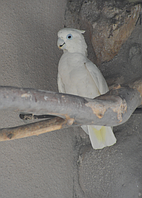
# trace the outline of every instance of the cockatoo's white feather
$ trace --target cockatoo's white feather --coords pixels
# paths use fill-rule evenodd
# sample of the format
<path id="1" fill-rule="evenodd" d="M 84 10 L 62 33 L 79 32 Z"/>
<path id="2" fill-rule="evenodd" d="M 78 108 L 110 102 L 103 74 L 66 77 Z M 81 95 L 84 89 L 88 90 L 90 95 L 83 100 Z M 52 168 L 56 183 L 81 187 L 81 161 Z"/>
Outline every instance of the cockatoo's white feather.
<path id="1" fill-rule="evenodd" d="M 64 28 L 58 32 L 58 40 L 57 44 L 59 48 L 63 49 L 63 54 L 59 62 L 58 69 L 58 86 L 59 92 L 82 96 L 83 97 L 94 98 L 98 96 L 107 92 L 108 91 L 108 87 L 105 80 L 100 71 L 87 57 L 87 46 L 84 39 L 83 35 L 84 31 L 74 29 L 70 28 Z M 88 125 L 90 126 L 83 125 L 82 127 L 85 132 L 89 135 L 92 145 L 94 149 L 100 149 L 115 144 L 116 140 L 111 127 L 100 126 Z"/>

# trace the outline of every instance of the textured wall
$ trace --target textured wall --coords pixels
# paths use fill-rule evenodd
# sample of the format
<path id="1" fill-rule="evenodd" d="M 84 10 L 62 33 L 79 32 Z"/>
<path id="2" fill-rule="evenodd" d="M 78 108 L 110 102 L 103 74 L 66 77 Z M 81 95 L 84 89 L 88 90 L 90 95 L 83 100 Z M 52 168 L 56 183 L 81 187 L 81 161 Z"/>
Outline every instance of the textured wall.
<path id="1" fill-rule="evenodd" d="M 9 86 L 29 87 L 33 88 L 51 90 L 57 91 L 56 74 L 57 76 L 57 64 L 61 53 L 57 48 L 56 43 L 58 30 L 63 27 L 63 22 L 64 10 L 66 2 L 65 0 L 33 0 L 11 0 L 13 1 L 6 0 L 4 1 L 0 1 L 0 85 Z M 72 197 L 73 192 L 72 163 L 73 165 L 72 148 L 73 145 L 71 133 L 63 131 L 40 135 L 40 136 L 0 143 L 0 198 L 23 198 L 27 197 L 36 198 L 43 197 L 48 198 Z M 17 113 L 6 111 L 0 112 L 0 127 L 14 126 L 23 123 L 18 117 Z"/>
<path id="2" fill-rule="evenodd" d="M 142 126 L 142 115 L 132 115 L 128 122 L 113 129 L 117 138 L 117 142 L 113 147 L 105 148 L 102 150 L 93 150 L 87 135 L 79 128 L 73 128 L 12 141 L 0 142 L 0 198 L 68 198 L 129 198 L 138 198 L 142 197 L 142 134 L 141 130 Z M 63 27 L 64 21 L 64 11 L 67 0 L 24 0 L 4 0 L 0 2 L 0 85 L 24 87 L 57 91 L 57 83 L 56 81 L 58 61 L 62 52 L 56 47 L 57 31 Z M 122 76 L 126 81 L 141 77 L 142 69 L 142 27 L 138 24 L 130 37 L 122 47 L 118 54 L 112 61 L 102 64 L 100 68 L 106 77 Z M 23 123 L 18 117 L 17 112 L 11 112 L 7 110 L 0 113 L 0 128 L 5 127 L 18 125 Z M 94 54 L 89 44 L 89 55 L 94 60 Z M 82 24 L 82 29 L 87 29 L 86 25 Z M 86 34 L 87 44 L 90 37 Z M 67 2 L 76 2 L 73 0 Z M 79 0 L 77 2 L 83 2 Z"/>

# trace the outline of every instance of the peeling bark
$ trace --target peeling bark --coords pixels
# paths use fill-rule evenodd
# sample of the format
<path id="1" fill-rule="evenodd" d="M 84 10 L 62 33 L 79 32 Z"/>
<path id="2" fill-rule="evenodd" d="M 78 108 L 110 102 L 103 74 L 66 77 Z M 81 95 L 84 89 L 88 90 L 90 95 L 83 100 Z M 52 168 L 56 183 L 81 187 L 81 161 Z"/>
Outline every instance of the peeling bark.
<path id="1" fill-rule="evenodd" d="M 36 114 L 44 114 L 53 115 L 57 117 L 46 120 L 30 124 L 12 128 L 6 129 L 0 129 L 0 141 L 2 141 L 21 138 L 48 132 L 65 128 L 72 126 L 91 125 L 117 126 L 127 121 L 132 114 L 138 106 L 142 105 L 142 80 L 140 79 L 126 86 L 121 87 L 120 85 L 115 87 L 111 90 L 105 94 L 95 98 L 95 99 L 84 98 L 79 96 L 72 95 L 39 90 L 18 88 L 10 87 L 0 87 L 0 109 L 6 109 L 8 108 L 14 111 L 21 112 Z"/>

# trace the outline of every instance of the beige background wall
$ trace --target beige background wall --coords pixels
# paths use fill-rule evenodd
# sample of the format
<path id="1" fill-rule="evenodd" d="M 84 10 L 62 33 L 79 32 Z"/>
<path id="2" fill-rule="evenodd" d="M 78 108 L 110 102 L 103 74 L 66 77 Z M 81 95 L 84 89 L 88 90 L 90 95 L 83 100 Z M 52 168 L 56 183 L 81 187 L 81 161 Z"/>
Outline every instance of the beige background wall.
<path id="1" fill-rule="evenodd" d="M 12 141 L 0 142 L 0 198 L 98 198 L 138 198 L 142 197 L 142 121 L 142 115 L 132 115 L 128 122 L 118 127 L 114 127 L 114 131 L 118 142 L 112 147 L 101 150 L 93 150 L 86 134 L 79 128 L 73 128 Z M 62 52 L 56 47 L 57 33 L 59 29 L 63 28 L 64 20 L 64 12 L 66 4 L 66 0 L 5 0 L 0 0 L 0 85 L 24 87 L 57 91 L 57 65 Z M 119 53 L 111 62 L 104 63 L 100 68 L 106 78 L 117 75 L 122 76 L 126 79 L 134 79 L 141 76 L 142 72 L 142 26 L 137 24 L 131 36 L 123 45 Z M 0 111 L 0 128 L 19 125 L 24 123 L 19 118 L 17 112 L 6 111 Z M 89 46 L 89 58 L 92 52 Z"/>
<path id="2" fill-rule="evenodd" d="M 56 45 L 57 37 L 57 33 L 59 29 L 63 28 L 64 9 L 66 4 L 66 0 L 33 0 L 11 0 L 0 1 L 0 2 L 0 85 L 24 87 L 57 91 L 57 85 L 56 81 L 58 60 L 61 54 Z M 58 132 L 41 135 L 37 137 L 33 137 L 7 142 L 0 142 L 0 198 L 27 198 L 52 197 L 56 198 L 63 197 L 72 197 L 73 192 L 72 163 L 73 165 L 72 148 L 72 134 L 64 131 L 59 133 Z M 6 111 L 0 112 L 0 127 L 15 126 L 23 123 L 18 117 L 17 113 Z"/>

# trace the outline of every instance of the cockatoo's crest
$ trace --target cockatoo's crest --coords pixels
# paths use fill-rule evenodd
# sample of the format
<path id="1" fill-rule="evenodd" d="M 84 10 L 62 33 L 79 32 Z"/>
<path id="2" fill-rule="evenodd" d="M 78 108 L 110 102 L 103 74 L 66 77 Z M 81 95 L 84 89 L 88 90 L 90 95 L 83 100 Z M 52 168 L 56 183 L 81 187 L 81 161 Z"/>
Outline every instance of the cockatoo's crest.
<path id="1" fill-rule="evenodd" d="M 65 52 L 76 53 L 74 52 L 79 53 L 86 55 L 87 55 L 87 47 L 86 43 L 82 34 L 86 31 L 82 30 L 81 30 L 70 28 L 63 28 L 65 29 L 61 29 L 58 33 L 58 40 L 57 44 L 59 48 L 63 50 Z"/>
<path id="2" fill-rule="evenodd" d="M 85 32 L 85 30 L 81 30 L 75 29 L 77 31 L 82 34 L 86 33 Z"/>

